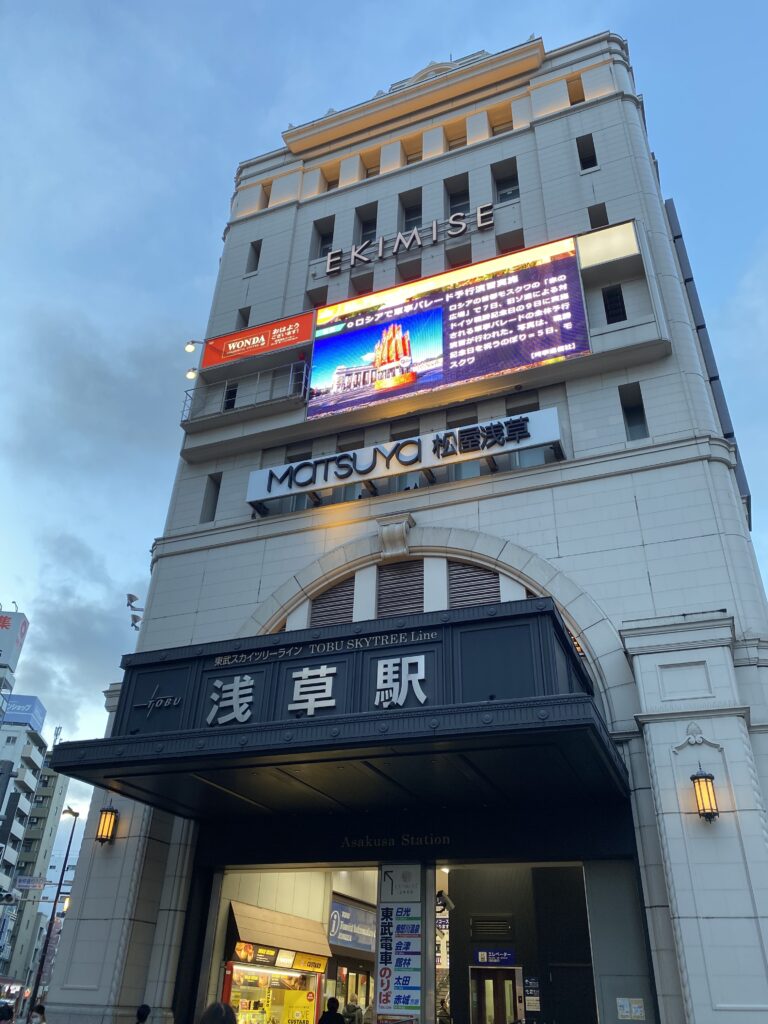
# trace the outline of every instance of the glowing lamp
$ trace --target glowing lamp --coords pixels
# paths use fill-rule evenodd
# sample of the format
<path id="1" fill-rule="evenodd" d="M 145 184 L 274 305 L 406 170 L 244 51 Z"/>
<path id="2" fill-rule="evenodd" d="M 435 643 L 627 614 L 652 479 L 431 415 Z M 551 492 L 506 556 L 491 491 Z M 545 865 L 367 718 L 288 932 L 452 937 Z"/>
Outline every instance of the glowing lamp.
<path id="1" fill-rule="evenodd" d="M 191 368 L 187 370 L 185 375 L 188 380 L 194 380 L 198 377 L 198 372 L 196 368 Z"/>
<path id="2" fill-rule="evenodd" d="M 95 839 L 99 844 L 111 843 L 114 839 L 119 813 L 111 804 L 101 809 Z"/>
<path id="3" fill-rule="evenodd" d="M 710 823 L 719 816 L 714 785 L 714 777 L 710 772 L 705 772 L 699 763 L 699 770 L 691 776 L 699 816 Z"/>

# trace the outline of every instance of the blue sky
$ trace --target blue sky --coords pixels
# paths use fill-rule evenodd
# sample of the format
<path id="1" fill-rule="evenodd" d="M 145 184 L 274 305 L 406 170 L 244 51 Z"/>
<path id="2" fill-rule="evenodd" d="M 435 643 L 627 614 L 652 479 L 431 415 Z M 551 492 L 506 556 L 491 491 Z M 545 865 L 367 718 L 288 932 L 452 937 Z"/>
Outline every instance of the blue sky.
<path id="1" fill-rule="evenodd" d="M 101 690 L 120 677 L 119 658 L 134 642 L 123 594 L 146 594 L 151 540 L 161 532 L 181 438 L 178 425 L 189 359 L 182 342 L 204 334 L 237 162 L 281 145 L 281 130 L 366 99 L 435 60 L 516 45 L 536 33 L 550 49 L 607 28 L 627 37 L 666 196 L 675 198 L 756 504 L 754 538 L 763 565 L 768 559 L 768 481 L 764 456 L 768 251 L 768 224 L 763 197 L 766 158 L 763 47 L 768 18 L 762 4 L 741 5 L 726 13 L 720 5 L 696 3 L 467 3 L 451 0 L 325 5 L 246 2 L 46 0 L 25 4 L 0 1 L 0 116 L 3 125 L 0 194 L 3 240 L 0 250 L 0 353 L 4 399 L 0 456 L 0 603 L 18 602 L 32 622 L 18 674 L 18 689 L 39 694 L 49 707 L 48 726 L 63 723 L 65 739 L 104 730 Z"/>

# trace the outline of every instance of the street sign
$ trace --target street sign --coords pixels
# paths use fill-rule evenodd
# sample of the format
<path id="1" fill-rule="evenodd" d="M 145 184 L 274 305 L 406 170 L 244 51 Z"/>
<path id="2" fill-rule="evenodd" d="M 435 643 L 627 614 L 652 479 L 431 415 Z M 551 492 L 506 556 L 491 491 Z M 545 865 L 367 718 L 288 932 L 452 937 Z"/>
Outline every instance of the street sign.
<path id="1" fill-rule="evenodd" d="M 48 883 L 46 876 L 20 876 L 15 881 L 15 885 L 18 889 L 25 890 L 43 890 Z"/>

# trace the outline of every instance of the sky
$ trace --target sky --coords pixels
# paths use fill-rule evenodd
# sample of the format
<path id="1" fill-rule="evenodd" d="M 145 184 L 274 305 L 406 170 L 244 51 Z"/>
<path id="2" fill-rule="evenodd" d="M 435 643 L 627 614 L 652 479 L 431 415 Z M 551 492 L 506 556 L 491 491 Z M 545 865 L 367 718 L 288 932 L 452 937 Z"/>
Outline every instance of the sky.
<path id="1" fill-rule="evenodd" d="M 0 457 L 0 602 L 7 611 L 14 600 L 32 622 L 17 674 L 17 692 L 38 694 L 48 708 L 47 736 L 60 722 L 64 739 L 99 736 L 105 728 L 102 689 L 121 678 L 119 659 L 135 642 L 124 594 L 147 594 L 151 542 L 162 532 L 181 440 L 179 421 L 190 358 L 182 344 L 205 333 L 237 163 L 282 145 L 281 130 L 367 99 L 436 60 L 512 47 L 537 34 L 549 50 L 608 28 L 628 39 L 638 88 L 643 94 L 651 144 L 659 159 L 664 195 L 675 199 L 753 495 L 755 543 L 762 566 L 768 565 L 768 474 L 764 457 L 768 252 L 768 217 L 763 196 L 766 159 L 764 53 L 767 7 L 754 1 L 725 10 L 711 2 L 562 2 L 423 0 L 363 1 L 340 8 L 304 3 L 274 4 L 245 0 L 130 0 L 38 0 L 33 4 L 0 0 L 0 356 L 3 416 Z M 87 788 L 72 784 L 71 802 L 85 801 Z"/>

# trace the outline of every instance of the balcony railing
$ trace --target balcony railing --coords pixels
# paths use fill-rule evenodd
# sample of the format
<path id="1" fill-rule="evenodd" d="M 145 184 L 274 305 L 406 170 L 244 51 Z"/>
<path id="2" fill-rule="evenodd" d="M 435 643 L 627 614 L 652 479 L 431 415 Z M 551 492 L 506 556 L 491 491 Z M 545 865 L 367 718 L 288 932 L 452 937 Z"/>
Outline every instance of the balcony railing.
<path id="1" fill-rule="evenodd" d="M 309 377 L 309 366 L 304 361 L 265 370 L 254 374 L 209 384 L 200 384 L 186 393 L 181 416 L 182 422 L 256 409 L 291 400 L 300 403 L 306 400 Z"/>

